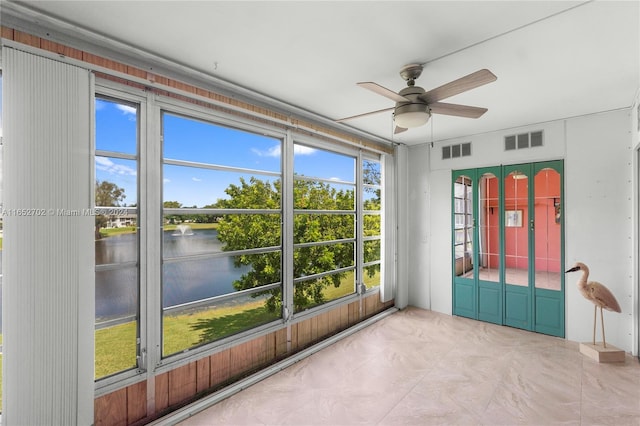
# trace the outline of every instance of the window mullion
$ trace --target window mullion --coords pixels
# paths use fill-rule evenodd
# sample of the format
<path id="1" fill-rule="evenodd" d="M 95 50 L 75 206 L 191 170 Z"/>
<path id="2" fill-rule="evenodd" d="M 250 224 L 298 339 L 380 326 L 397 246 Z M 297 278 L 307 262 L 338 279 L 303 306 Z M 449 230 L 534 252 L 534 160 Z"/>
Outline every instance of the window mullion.
<path id="1" fill-rule="evenodd" d="M 366 290 L 364 287 L 364 272 L 363 268 L 364 248 L 363 241 L 364 229 L 363 206 L 363 159 L 362 150 L 360 150 L 357 157 L 356 172 L 356 194 L 355 198 L 356 204 L 356 213 L 355 218 L 356 224 L 356 257 L 355 261 L 356 265 L 356 292 L 363 295 Z"/>
<path id="2" fill-rule="evenodd" d="M 160 109 L 155 102 L 155 95 L 149 93 L 146 111 L 146 138 L 141 143 L 141 157 L 142 163 L 146 170 L 141 191 L 143 201 L 141 215 L 145 220 L 146 229 L 142 231 L 145 238 L 146 248 L 156 248 L 143 251 L 146 262 L 145 279 L 141 294 L 141 313 L 145 319 L 143 323 L 143 348 L 147 351 L 144 361 L 147 373 L 150 379 L 155 368 L 161 361 L 161 322 L 159 316 L 161 311 L 162 297 L 161 291 L 162 251 L 157 248 L 162 247 L 161 219 L 162 215 L 162 142 Z"/>
<path id="3" fill-rule="evenodd" d="M 291 131 L 287 131 L 283 146 L 282 167 L 283 172 L 282 197 L 282 207 L 283 211 L 282 218 L 283 225 L 282 234 L 282 244 L 283 248 L 282 263 L 283 296 L 283 317 L 285 321 L 288 321 L 294 311 L 293 301 L 294 289 L 293 259 L 294 247 L 294 195 L 293 191 L 294 185 L 294 141 Z"/>

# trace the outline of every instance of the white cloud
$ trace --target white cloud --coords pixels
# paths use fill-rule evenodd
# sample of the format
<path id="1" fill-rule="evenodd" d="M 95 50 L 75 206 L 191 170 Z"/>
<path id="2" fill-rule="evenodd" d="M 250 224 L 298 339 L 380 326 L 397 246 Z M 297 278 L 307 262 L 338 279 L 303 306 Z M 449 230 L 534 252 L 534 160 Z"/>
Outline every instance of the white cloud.
<path id="1" fill-rule="evenodd" d="M 137 113 L 137 109 L 128 105 L 116 104 L 116 108 L 121 111 L 125 114 L 131 114 L 135 116 Z"/>
<path id="2" fill-rule="evenodd" d="M 280 144 L 279 144 L 270 148 L 265 151 L 260 150 L 256 148 L 252 148 L 252 152 L 257 155 L 261 157 L 276 157 L 276 158 L 280 157 L 281 153 L 281 148 Z"/>
<path id="3" fill-rule="evenodd" d="M 137 110 L 135 107 L 127 106 L 129 105 L 115 104 L 116 108 L 120 111 L 127 117 L 129 121 L 136 121 L 137 114 Z"/>
<path id="4" fill-rule="evenodd" d="M 128 166 L 114 163 L 111 159 L 105 157 L 95 156 L 96 169 L 98 170 L 106 172 L 110 174 L 119 175 L 136 176 L 137 174 L 136 170 Z"/>
<path id="5" fill-rule="evenodd" d="M 316 149 L 309 147 L 301 145 L 294 145 L 294 155 L 311 155 L 315 153 Z"/>
<path id="6" fill-rule="evenodd" d="M 260 150 L 254 147 L 251 151 L 255 154 L 262 157 L 275 157 L 277 158 L 281 156 L 281 146 L 282 145 L 278 144 L 266 150 Z M 299 145 L 294 145 L 294 155 L 311 155 L 315 153 L 316 149 L 305 146 Z"/>
<path id="7" fill-rule="evenodd" d="M 167 183 L 171 182 L 171 180 L 167 178 L 164 178 L 163 181 L 163 183 Z"/>
<path id="8" fill-rule="evenodd" d="M 201 182 L 202 180 L 202 179 L 194 177 L 192 177 L 192 180 L 195 182 Z"/>

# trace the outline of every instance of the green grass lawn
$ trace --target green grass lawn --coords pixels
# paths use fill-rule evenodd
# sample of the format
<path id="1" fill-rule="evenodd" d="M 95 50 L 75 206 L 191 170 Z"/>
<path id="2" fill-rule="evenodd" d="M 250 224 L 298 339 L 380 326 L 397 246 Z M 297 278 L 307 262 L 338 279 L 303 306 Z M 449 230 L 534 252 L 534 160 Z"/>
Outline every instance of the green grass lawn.
<path id="1" fill-rule="evenodd" d="M 206 341 L 211 341 L 234 334 L 271 321 L 277 319 L 278 315 L 266 311 L 263 300 L 255 300 L 245 304 L 219 307 L 185 314 L 166 316 L 163 321 L 164 338 L 163 349 L 164 356 L 180 352 L 200 344 L 204 332 Z M 114 373 L 134 367 L 136 362 L 136 324 L 132 322 L 103 329 L 96 330 L 95 338 L 96 352 L 96 378 L 100 378 Z M 349 272 L 344 278 L 340 287 L 328 286 L 324 291 L 325 300 L 330 301 L 353 293 L 353 272 Z M 379 272 L 374 277 L 364 280 L 372 283 L 379 283 Z"/>
<path id="2" fill-rule="evenodd" d="M 260 324 L 275 320 L 278 316 L 266 311 L 263 300 L 259 300 L 235 306 L 221 307 L 185 314 L 166 316 L 163 321 L 164 339 L 163 353 L 167 355 L 183 351 L 199 344 L 202 334 L 206 332 L 207 341 L 213 340 L 236 333 Z M 134 367 L 136 363 L 136 322 L 131 322 L 95 331 L 95 377 L 99 378 Z"/>

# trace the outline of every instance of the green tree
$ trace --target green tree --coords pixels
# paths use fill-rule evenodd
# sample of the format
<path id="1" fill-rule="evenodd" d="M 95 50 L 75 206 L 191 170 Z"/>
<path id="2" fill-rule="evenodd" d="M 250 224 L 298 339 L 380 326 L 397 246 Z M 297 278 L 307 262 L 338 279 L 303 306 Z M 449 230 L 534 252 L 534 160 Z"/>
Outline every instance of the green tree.
<path id="1" fill-rule="evenodd" d="M 218 237 L 226 251 L 281 246 L 281 214 L 231 214 L 222 216 L 219 222 Z M 355 227 L 353 214 L 310 214 L 295 214 L 294 225 L 294 240 L 296 244 L 309 242 L 328 241 L 354 237 Z M 294 253 L 294 277 L 303 277 L 354 265 L 354 243 L 342 243 L 297 248 Z M 252 177 L 249 182 L 242 178 L 239 185 L 232 184 L 225 191 L 230 198 L 218 201 L 218 207 L 238 209 L 268 209 L 281 210 L 281 185 L 279 179 L 272 184 Z M 294 203 L 296 209 L 317 210 L 354 210 L 354 193 L 350 190 L 337 190 L 326 183 L 296 178 L 294 186 Z M 266 253 L 237 256 L 234 260 L 236 266 L 249 265 L 253 268 L 234 282 L 234 287 L 239 290 L 252 288 L 281 281 L 281 261 L 280 250 Z M 294 288 L 294 309 L 299 310 L 324 302 L 323 289 L 329 285 L 339 286 L 344 272 L 298 283 Z M 270 295 L 265 306 L 272 312 L 280 309 L 282 304 L 280 289 L 269 290 Z"/>
<path id="2" fill-rule="evenodd" d="M 120 206 L 123 201 L 126 197 L 124 189 L 109 181 L 102 181 L 96 180 L 95 195 L 95 205 L 98 207 L 115 207 Z M 95 218 L 95 238 L 98 239 L 102 238 L 100 231 L 101 228 L 105 227 L 108 222 L 108 216 L 98 214 Z"/>
<path id="3" fill-rule="evenodd" d="M 363 165 L 363 171 L 364 193 L 371 195 L 364 200 L 363 207 L 365 211 L 381 211 L 381 176 L 380 163 L 371 161 L 365 161 Z M 364 236 L 379 236 L 381 233 L 381 215 L 365 214 L 363 218 L 363 228 Z M 364 252 L 363 255 L 365 263 L 376 260 L 381 258 L 381 240 L 370 240 L 364 242 L 363 247 Z M 380 271 L 380 265 L 372 265 L 365 267 L 365 271 L 369 277 L 373 277 L 376 273 Z M 377 187 L 368 186 L 372 185 Z"/>
<path id="4" fill-rule="evenodd" d="M 184 219 L 180 216 L 182 215 L 177 215 L 171 214 L 173 215 L 165 215 L 165 220 L 166 220 L 171 224 L 181 223 Z M 166 208 L 181 208 L 182 204 L 177 201 L 164 201 L 163 203 L 163 207 Z"/>

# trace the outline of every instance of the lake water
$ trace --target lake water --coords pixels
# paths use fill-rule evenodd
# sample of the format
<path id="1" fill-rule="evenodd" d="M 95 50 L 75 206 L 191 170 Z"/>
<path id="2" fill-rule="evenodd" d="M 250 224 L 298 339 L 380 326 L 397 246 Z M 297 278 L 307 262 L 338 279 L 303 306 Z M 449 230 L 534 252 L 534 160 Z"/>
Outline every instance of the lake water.
<path id="1" fill-rule="evenodd" d="M 231 257 L 211 258 L 192 260 L 176 260 L 187 256 L 221 252 L 222 246 L 218 239 L 216 230 L 196 230 L 192 234 L 169 231 L 163 233 L 163 248 L 164 252 L 162 302 L 163 308 L 234 292 L 233 282 L 251 269 L 247 266 L 235 268 Z M 138 305 L 137 292 L 137 267 L 133 266 L 103 271 L 96 273 L 96 319 L 109 319 L 125 316 L 136 315 Z M 96 264 L 115 264 L 125 262 L 135 262 L 137 254 L 137 234 L 123 234 L 96 241 Z M 149 287 L 161 283 L 148 283 Z"/>
<path id="2" fill-rule="evenodd" d="M 195 229 L 192 235 L 184 235 L 171 231 L 164 232 L 163 239 L 164 258 L 162 300 L 163 308 L 234 292 L 233 281 L 251 269 L 247 266 L 236 268 L 233 264 L 233 258 L 228 257 L 183 261 L 175 261 L 171 258 L 202 254 L 222 252 L 222 245 L 218 239 L 216 230 L 201 230 Z M 95 292 L 96 319 L 100 321 L 137 315 L 138 307 L 138 285 L 137 268 L 133 265 L 129 267 L 121 267 L 96 273 Z M 137 234 L 123 234 L 97 240 L 95 246 L 96 264 L 116 264 L 126 262 L 137 262 Z M 0 278 L 0 333 L 2 326 L 2 287 Z M 2 253 L 0 249 L 0 275 L 2 271 Z M 162 283 L 148 283 L 148 287 Z M 142 258 L 147 253 L 141 253 Z"/>

